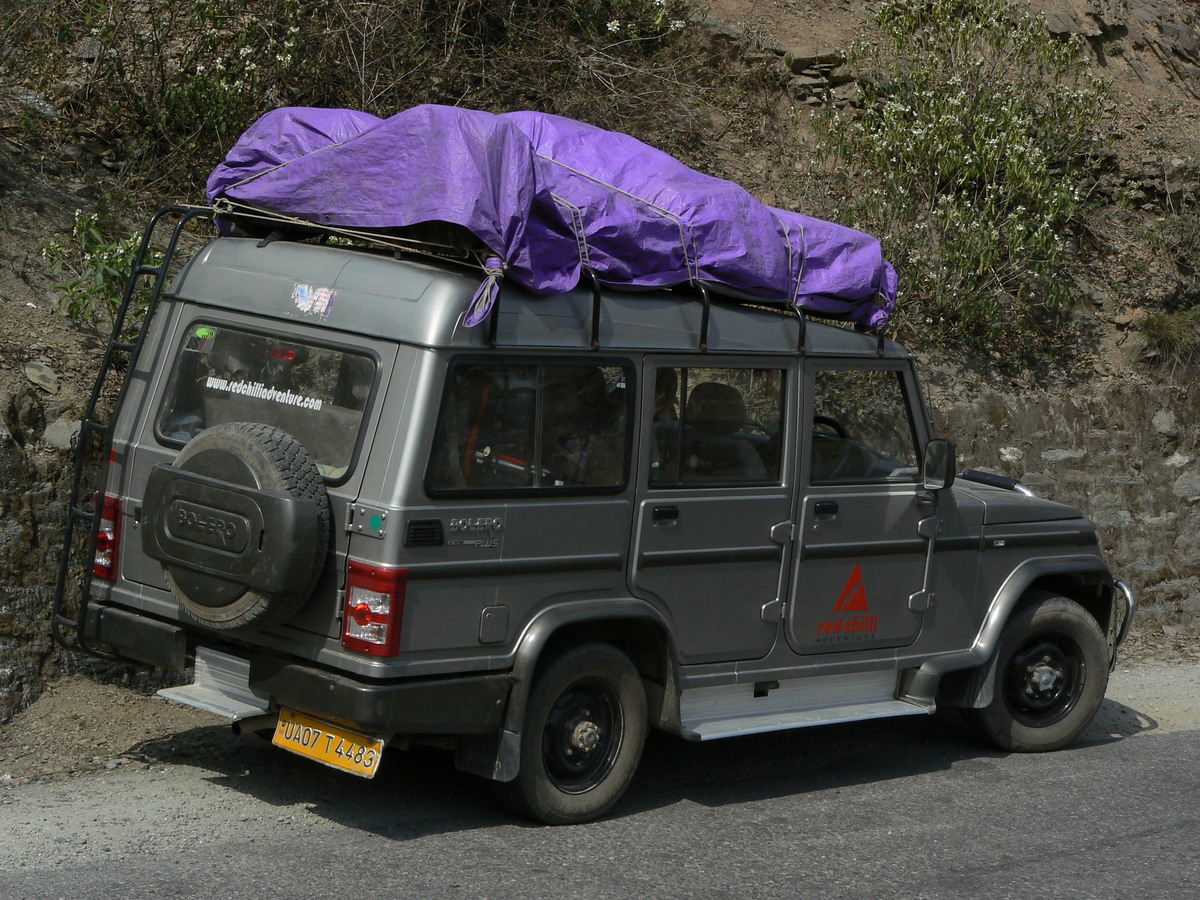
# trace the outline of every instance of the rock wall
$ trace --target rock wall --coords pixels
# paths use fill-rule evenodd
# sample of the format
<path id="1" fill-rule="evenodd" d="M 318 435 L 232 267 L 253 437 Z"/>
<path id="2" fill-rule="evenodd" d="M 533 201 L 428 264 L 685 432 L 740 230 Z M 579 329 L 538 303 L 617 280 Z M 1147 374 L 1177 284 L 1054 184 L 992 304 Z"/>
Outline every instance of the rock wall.
<path id="1" fill-rule="evenodd" d="M 1054 34 L 1076 36 L 1088 41 L 1102 66 L 1120 63 L 1128 66 L 1141 81 L 1152 81 L 1156 76 L 1149 71 L 1149 56 L 1159 63 L 1179 90 L 1200 99 L 1200 10 L 1168 0 L 1029 0 L 1030 8 L 1044 15 L 1048 29 Z"/>
<path id="2" fill-rule="evenodd" d="M 45 411 L 37 395 L 31 389 L 1 398 L 3 415 L 0 419 L 0 725 L 35 698 L 54 665 L 55 656 L 50 636 L 49 611 L 54 590 L 61 530 L 64 491 L 62 452 L 38 453 L 37 448 L 45 429 Z"/>
<path id="3" fill-rule="evenodd" d="M 1019 479 L 1041 496 L 1082 508 L 1100 526 L 1101 538 L 1111 568 L 1136 591 L 1141 605 L 1135 629 L 1172 635 L 1191 632 L 1200 618 L 1200 459 L 1200 398 L 1184 384 L 1151 385 L 1128 378 L 1093 383 L 1077 390 L 1015 395 L 984 391 L 977 396 L 936 403 L 934 413 L 942 435 L 956 441 L 961 469 L 979 468 Z"/>
<path id="4" fill-rule="evenodd" d="M 74 462 L 71 446 L 78 431 L 78 400 L 61 401 L 56 396 L 30 387 L 0 396 L 0 726 L 38 697 L 48 681 L 58 675 L 84 672 L 100 680 L 149 689 L 176 682 L 178 677 L 144 671 L 64 651 L 54 643 L 51 633 L 51 612 L 63 542 L 63 529 Z"/>

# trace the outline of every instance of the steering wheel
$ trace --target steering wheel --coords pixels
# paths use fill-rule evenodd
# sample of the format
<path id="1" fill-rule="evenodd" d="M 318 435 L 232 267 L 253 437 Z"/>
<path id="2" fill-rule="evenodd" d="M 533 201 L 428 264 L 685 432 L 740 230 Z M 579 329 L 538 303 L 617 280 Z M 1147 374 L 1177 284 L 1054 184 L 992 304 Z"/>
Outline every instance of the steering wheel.
<path id="1" fill-rule="evenodd" d="M 814 437 L 823 437 L 827 438 L 834 437 L 841 440 L 848 440 L 850 437 L 849 433 L 845 426 L 833 417 L 822 415 L 814 415 Z M 832 436 L 828 433 L 823 433 L 817 429 L 819 428 L 823 429 L 827 432 L 832 432 Z"/>
<path id="2" fill-rule="evenodd" d="M 854 454 L 855 446 L 845 426 L 833 417 L 822 415 L 814 415 L 813 442 L 819 441 L 838 442 L 836 448 L 837 458 L 820 480 L 831 482 L 840 480 L 850 466 Z M 832 450 L 831 444 L 825 444 Z"/>

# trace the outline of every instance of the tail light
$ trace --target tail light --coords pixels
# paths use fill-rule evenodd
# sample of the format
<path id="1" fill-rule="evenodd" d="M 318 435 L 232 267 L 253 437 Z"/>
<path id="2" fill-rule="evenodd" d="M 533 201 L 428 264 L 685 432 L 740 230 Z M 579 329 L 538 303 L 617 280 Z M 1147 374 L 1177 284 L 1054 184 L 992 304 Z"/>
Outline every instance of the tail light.
<path id="1" fill-rule="evenodd" d="M 402 615 L 409 569 L 403 568 L 391 568 L 372 565 L 352 560 L 348 563 L 348 571 L 342 643 L 346 648 L 377 656 L 392 656 L 398 653 Z"/>
<path id="2" fill-rule="evenodd" d="M 117 571 L 119 534 L 121 503 L 117 497 L 106 496 L 98 504 L 100 511 L 93 567 L 93 576 L 115 581 Z"/>

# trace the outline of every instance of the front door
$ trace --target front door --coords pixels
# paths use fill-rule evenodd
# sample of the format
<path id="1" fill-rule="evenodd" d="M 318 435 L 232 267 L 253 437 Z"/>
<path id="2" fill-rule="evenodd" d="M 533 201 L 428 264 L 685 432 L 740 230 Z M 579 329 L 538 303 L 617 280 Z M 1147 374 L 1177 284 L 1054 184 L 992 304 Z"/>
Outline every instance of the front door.
<path id="1" fill-rule="evenodd" d="M 796 652 L 808 654 L 903 647 L 915 642 L 923 624 L 927 541 L 935 532 L 934 510 L 920 484 L 917 447 L 922 446 L 927 435 L 917 434 L 910 406 L 917 396 L 910 370 L 901 363 L 811 361 L 807 373 L 806 434 L 802 451 L 801 477 L 802 489 L 798 533 L 800 550 L 787 617 L 787 639 Z"/>
<path id="2" fill-rule="evenodd" d="M 642 461 L 630 568 L 631 592 L 656 604 L 671 621 L 681 663 L 760 658 L 770 651 L 778 635 L 778 609 L 790 555 L 792 490 L 782 476 L 785 370 L 745 366 L 695 367 L 665 363 L 646 368 Z"/>

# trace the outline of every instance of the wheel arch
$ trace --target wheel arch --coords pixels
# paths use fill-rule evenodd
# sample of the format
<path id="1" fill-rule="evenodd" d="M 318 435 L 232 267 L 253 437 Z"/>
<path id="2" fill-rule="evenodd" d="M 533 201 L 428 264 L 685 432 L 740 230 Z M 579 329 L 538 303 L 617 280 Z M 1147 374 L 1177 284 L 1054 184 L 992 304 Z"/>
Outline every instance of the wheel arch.
<path id="1" fill-rule="evenodd" d="M 1109 635 L 1114 621 L 1115 613 L 1113 602 L 1114 591 L 1112 577 L 1107 568 L 1101 565 L 1096 572 L 1097 578 L 1089 578 L 1079 573 L 1067 573 L 1057 572 L 1037 577 L 1028 584 L 1021 593 L 1012 611 L 1031 601 L 1031 597 L 1039 593 L 1058 595 L 1073 600 L 1086 610 L 1097 622 L 1104 633 Z"/>
<path id="2" fill-rule="evenodd" d="M 969 650 L 951 653 L 929 660 L 921 666 L 906 693 L 942 705 L 962 707 L 982 707 L 991 702 L 993 675 L 1003 627 L 1018 609 L 1045 594 L 1056 594 L 1075 601 L 1094 617 L 1112 646 L 1116 622 L 1114 581 L 1111 573 L 1102 560 L 1095 556 L 1034 558 L 1024 561 L 1012 571 L 994 595 L 974 643 Z"/>
<path id="3" fill-rule="evenodd" d="M 678 717 L 674 686 L 677 682 L 669 624 L 651 604 L 631 598 L 620 598 L 612 600 L 566 604 L 549 608 L 533 619 L 518 640 L 512 672 L 512 687 L 503 730 L 513 734 L 520 734 L 531 687 L 538 673 L 555 655 L 569 647 L 588 642 L 610 643 L 626 654 L 639 672 L 646 689 L 649 722 L 660 727 L 673 716 Z"/>
<path id="4" fill-rule="evenodd" d="M 1096 619 L 1102 631 L 1108 633 L 1113 623 L 1113 575 L 1099 557 L 1054 557 L 1030 559 L 1017 566 L 997 591 L 976 643 L 987 643 L 990 657 L 996 649 L 1003 626 L 1015 611 L 1039 592 L 1057 594 L 1077 602 Z"/>

